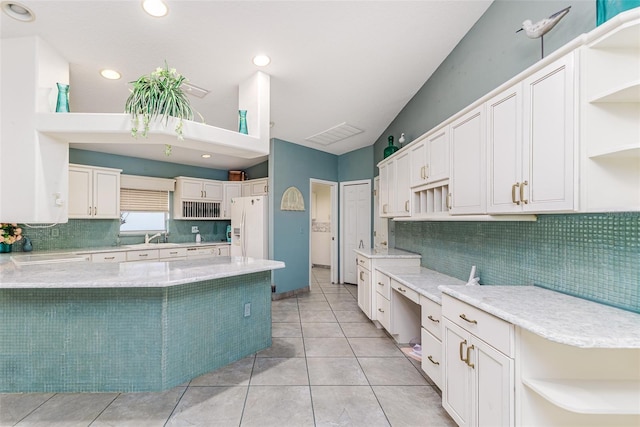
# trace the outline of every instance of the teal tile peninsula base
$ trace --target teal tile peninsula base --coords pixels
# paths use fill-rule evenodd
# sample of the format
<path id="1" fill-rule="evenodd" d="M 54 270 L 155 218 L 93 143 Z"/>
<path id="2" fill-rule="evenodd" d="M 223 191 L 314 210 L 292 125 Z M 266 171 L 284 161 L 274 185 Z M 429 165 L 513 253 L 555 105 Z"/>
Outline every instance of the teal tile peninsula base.
<path id="1" fill-rule="evenodd" d="M 193 378 L 271 346 L 271 306 L 270 271 L 161 288 L 41 289 L 0 289 L 0 392 L 126 392 L 161 391 L 184 383 Z M 250 316 L 245 317 L 245 306 L 250 304 Z"/>

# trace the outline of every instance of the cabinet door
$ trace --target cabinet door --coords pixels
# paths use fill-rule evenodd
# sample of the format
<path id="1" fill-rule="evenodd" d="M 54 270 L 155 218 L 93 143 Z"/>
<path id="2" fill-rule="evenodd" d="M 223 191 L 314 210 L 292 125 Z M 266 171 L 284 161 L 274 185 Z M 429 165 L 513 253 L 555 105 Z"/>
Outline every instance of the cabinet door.
<path id="1" fill-rule="evenodd" d="M 268 193 L 268 180 L 266 179 L 259 179 L 261 180 L 256 180 L 251 183 L 251 196 L 267 195 Z"/>
<path id="2" fill-rule="evenodd" d="M 488 188 L 488 202 L 487 209 L 488 213 L 509 213 L 522 211 L 522 206 L 519 200 L 519 188 L 522 178 L 522 86 L 518 84 L 493 98 L 487 102 L 487 152 Z"/>
<path id="3" fill-rule="evenodd" d="M 389 199 L 389 191 L 390 185 L 389 181 L 390 177 L 388 163 L 386 163 L 379 166 L 379 175 L 380 179 L 379 184 L 379 215 L 382 217 L 389 217 L 391 213 Z"/>
<path id="4" fill-rule="evenodd" d="M 473 348 L 470 353 L 470 362 L 473 366 L 474 392 L 473 400 L 475 405 L 473 425 L 484 426 L 513 426 L 515 422 L 514 401 L 515 386 L 514 371 L 514 361 L 489 345 L 478 339 L 471 339 Z"/>
<path id="5" fill-rule="evenodd" d="M 203 193 L 203 199 L 214 201 L 223 201 L 223 183 L 221 182 L 204 181 L 202 185 Z"/>
<path id="6" fill-rule="evenodd" d="M 230 218 L 231 214 L 231 200 L 236 197 L 240 197 L 242 194 L 242 184 L 238 183 L 226 182 L 224 185 L 224 190 L 223 211 L 222 218 Z"/>
<path id="7" fill-rule="evenodd" d="M 93 218 L 120 218 L 120 173 L 100 170 L 94 170 L 93 175 Z"/>
<path id="8" fill-rule="evenodd" d="M 69 167 L 69 197 L 68 218 L 90 218 L 92 215 L 92 170 L 83 168 Z"/>
<path id="9" fill-rule="evenodd" d="M 450 198 L 450 214 L 481 214 L 486 212 L 486 206 L 485 142 L 486 138 L 485 131 L 484 106 L 480 106 L 465 115 L 450 125 L 451 159 Z"/>
<path id="10" fill-rule="evenodd" d="M 181 197 L 184 199 L 201 199 L 204 195 L 203 190 L 202 181 L 196 180 L 183 179 L 178 182 L 181 187 Z"/>
<path id="11" fill-rule="evenodd" d="M 371 293 L 370 274 L 369 270 L 367 270 L 360 266 L 358 266 L 357 271 L 358 301 L 358 305 L 367 317 L 371 319 Z"/>
<path id="12" fill-rule="evenodd" d="M 242 197 L 252 196 L 251 195 L 251 183 L 249 182 L 246 182 L 242 183 L 242 188 L 241 193 L 242 191 Z"/>
<path id="13" fill-rule="evenodd" d="M 471 394 L 472 388 L 471 375 L 469 367 L 463 359 L 466 358 L 466 350 L 470 345 L 470 334 L 444 317 L 443 320 L 443 335 L 442 340 L 444 364 L 442 398 L 442 405 L 449 414 L 460 427 L 471 425 Z"/>
<path id="14" fill-rule="evenodd" d="M 217 247 L 217 256 L 229 256 L 230 252 L 230 246 L 228 245 L 221 245 Z"/>
<path id="15" fill-rule="evenodd" d="M 574 209 L 574 111 L 575 107 L 573 54 L 569 54 L 539 71 L 524 81 L 524 146 L 525 160 L 523 164 L 523 211 L 561 211 Z"/>
<path id="16" fill-rule="evenodd" d="M 402 153 L 394 160 L 395 164 L 396 179 L 395 180 L 395 207 L 394 211 L 396 216 L 410 216 L 410 196 L 411 192 L 410 185 L 410 161 L 409 152 L 406 151 Z"/>
<path id="17" fill-rule="evenodd" d="M 411 144 L 409 149 L 410 163 L 410 186 L 413 187 L 421 185 L 426 183 L 427 151 L 426 141 L 425 140 Z"/>
<path id="18" fill-rule="evenodd" d="M 428 183 L 434 182 L 449 178 L 450 157 L 449 156 L 449 136 L 448 127 L 445 127 L 429 136 L 426 141 L 427 149 L 427 167 L 425 171 L 426 179 Z"/>

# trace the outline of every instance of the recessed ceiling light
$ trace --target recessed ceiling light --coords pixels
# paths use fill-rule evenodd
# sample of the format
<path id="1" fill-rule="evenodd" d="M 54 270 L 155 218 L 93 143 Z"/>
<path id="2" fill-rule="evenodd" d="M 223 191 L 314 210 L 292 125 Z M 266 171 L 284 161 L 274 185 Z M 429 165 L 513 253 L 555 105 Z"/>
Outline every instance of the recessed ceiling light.
<path id="1" fill-rule="evenodd" d="M 121 78 L 121 74 L 118 72 L 114 70 L 108 69 L 104 69 L 100 71 L 101 76 L 107 79 L 112 80 L 116 80 Z"/>
<path id="2" fill-rule="evenodd" d="M 142 5 L 143 9 L 150 15 L 156 17 L 162 17 L 167 15 L 168 11 L 168 7 L 163 0 L 143 0 Z"/>
<path id="3" fill-rule="evenodd" d="M 209 158 L 212 156 L 209 154 L 202 154 L 201 157 L 204 158 Z"/>
<path id="4" fill-rule="evenodd" d="M 268 56 L 264 55 L 255 55 L 253 59 L 253 63 L 257 66 L 265 66 L 269 64 L 270 63 L 270 59 Z"/>
<path id="5" fill-rule="evenodd" d="M 12 18 L 24 22 L 29 22 L 34 20 L 35 16 L 33 12 L 27 7 L 22 4 L 16 2 L 8 1 L 2 1 L 2 8 L 5 13 Z"/>

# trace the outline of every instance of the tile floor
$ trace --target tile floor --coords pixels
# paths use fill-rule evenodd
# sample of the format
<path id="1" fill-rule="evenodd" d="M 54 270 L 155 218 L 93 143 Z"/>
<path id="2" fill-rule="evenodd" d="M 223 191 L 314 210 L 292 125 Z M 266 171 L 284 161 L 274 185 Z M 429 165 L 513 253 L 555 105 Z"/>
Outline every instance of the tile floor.
<path id="1" fill-rule="evenodd" d="M 406 357 L 384 331 L 378 329 L 362 314 L 357 305 L 356 286 L 330 284 L 328 270 L 314 268 L 311 292 L 292 298 L 273 301 L 273 347 L 228 366 L 193 379 L 190 383 L 159 393 L 58 393 L 0 394 L 0 426 L 93 426 L 143 427 L 148 426 L 384 426 L 455 426 L 454 422 L 441 407 L 438 391 L 420 369 L 419 364 Z"/>

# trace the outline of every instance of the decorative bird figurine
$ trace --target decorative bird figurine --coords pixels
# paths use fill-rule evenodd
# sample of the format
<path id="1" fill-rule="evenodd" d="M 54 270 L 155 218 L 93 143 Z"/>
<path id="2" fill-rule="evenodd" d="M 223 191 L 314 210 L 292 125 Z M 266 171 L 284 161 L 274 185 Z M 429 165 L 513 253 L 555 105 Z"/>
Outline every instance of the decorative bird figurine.
<path id="1" fill-rule="evenodd" d="M 539 21 L 534 24 L 531 20 L 526 20 L 522 23 L 522 27 L 515 32 L 525 31 L 526 36 L 533 39 L 537 38 L 541 38 L 542 56 L 544 58 L 544 47 L 543 36 L 553 28 L 565 15 L 569 13 L 571 6 L 569 6 L 553 14 L 546 18 Z"/>

